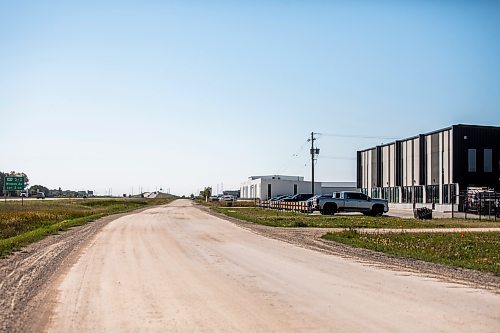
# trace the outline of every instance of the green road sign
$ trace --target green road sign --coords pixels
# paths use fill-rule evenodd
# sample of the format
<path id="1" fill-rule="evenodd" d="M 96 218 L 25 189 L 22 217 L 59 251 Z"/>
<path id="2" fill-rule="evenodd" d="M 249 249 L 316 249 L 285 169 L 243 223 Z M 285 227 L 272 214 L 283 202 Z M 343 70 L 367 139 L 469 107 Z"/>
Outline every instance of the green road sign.
<path id="1" fill-rule="evenodd" d="M 24 177 L 14 176 L 5 176 L 4 179 L 4 187 L 6 191 L 23 190 L 24 190 L 25 186 L 24 181 Z"/>

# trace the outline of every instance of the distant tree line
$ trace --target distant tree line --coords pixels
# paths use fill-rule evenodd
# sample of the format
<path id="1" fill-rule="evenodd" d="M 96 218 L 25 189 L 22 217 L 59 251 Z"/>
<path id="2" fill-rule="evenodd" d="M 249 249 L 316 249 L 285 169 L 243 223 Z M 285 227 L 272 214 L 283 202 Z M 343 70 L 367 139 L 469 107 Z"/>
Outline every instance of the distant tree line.
<path id="1" fill-rule="evenodd" d="M 47 187 L 40 185 L 34 185 L 29 188 L 29 179 L 26 173 L 13 171 L 9 172 L 0 172 L 0 196 L 4 196 L 4 178 L 10 176 L 24 177 L 24 181 L 25 187 L 24 191 L 28 190 L 27 191 L 30 196 L 42 192 L 48 197 L 50 191 Z M 15 197 L 19 196 L 22 191 L 16 190 L 18 191 L 6 191 L 8 196 Z"/>
<path id="2" fill-rule="evenodd" d="M 9 172 L 0 172 L 0 197 L 4 197 L 4 180 L 5 176 L 16 176 L 18 177 L 23 176 L 25 180 L 24 182 L 25 186 L 23 191 L 19 190 L 13 191 L 7 191 L 7 196 L 14 197 L 19 197 L 22 191 L 26 193 L 30 196 L 34 196 L 38 193 L 43 193 L 47 197 L 85 197 L 88 195 L 93 196 L 93 191 L 84 191 L 62 190 L 60 186 L 58 189 L 49 190 L 46 186 L 36 184 L 36 185 L 29 186 L 29 179 L 26 173 L 13 171 Z"/>

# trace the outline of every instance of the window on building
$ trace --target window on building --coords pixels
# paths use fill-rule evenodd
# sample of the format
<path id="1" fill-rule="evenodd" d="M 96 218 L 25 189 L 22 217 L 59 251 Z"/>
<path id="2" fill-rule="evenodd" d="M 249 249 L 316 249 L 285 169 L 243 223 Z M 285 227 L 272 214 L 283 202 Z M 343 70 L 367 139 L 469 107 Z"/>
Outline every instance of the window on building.
<path id="1" fill-rule="evenodd" d="M 426 202 L 429 203 L 438 203 L 439 201 L 439 185 L 429 185 L 427 186 L 426 187 Z"/>
<path id="2" fill-rule="evenodd" d="M 468 149 L 468 171 L 471 172 L 476 172 L 476 149 Z"/>
<path id="3" fill-rule="evenodd" d="M 451 200 L 452 203 L 457 203 L 458 197 L 457 199 L 456 184 L 451 184 L 451 188 L 450 192 Z"/>
<path id="4" fill-rule="evenodd" d="M 422 203 L 423 201 L 423 186 L 414 186 L 414 194 L 415 196 L 414 201 L 417 203 Z"/>
<path id="5" fill-rule="evenodd" d="M 493 162 L 492 153 L 492 149 L 484 149 L 484 171 L 485 173 L 489 173 L 492 172 L 493 166 L 492 167 Z"/>
<path id="6" fill-rule="evenodd" d="M 444 204 L 448 204 L 450 203 L 449 194 L 449 185 L 445 184 L 443 186 L 443 202 Z"/>
<path id="7" fill-rule="evenodd" d="M 412 191 L 412 187 L 408 186 L 404 186 L 402 190 L 402 202 L 405 203 L 411 203 L 412 201 L 412 197 L 413 193 Z"/>

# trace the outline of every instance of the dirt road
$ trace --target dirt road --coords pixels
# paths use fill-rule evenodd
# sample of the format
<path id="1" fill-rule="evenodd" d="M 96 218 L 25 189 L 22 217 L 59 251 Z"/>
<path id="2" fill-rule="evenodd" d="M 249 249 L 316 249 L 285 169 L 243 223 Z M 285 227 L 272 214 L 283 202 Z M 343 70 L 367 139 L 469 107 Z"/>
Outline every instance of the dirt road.
<path id="1" fill-rule="evenodd" d="M 169 205 L 122 217 L 109 223 L 84 250 L 79 260 L 56 285 L 52 300 L 45 304 L 52 309 L 52 315 L 45 328 L 48 332 L 236 332 L 290 332 L 498 332 L 500 325 L 500 296 L 490 292 L 443 282 L 420 275 L 382 269 L 335 256 L 320 253 L 261 236 L 195 208 L 189 200 L 179 200 Z"/>

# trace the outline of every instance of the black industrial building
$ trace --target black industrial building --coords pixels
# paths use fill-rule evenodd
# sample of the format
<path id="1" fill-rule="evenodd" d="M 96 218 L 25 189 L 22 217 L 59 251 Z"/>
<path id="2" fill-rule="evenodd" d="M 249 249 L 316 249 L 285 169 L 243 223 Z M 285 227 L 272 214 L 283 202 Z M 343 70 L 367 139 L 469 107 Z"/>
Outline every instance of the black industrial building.
<path id="1" fill-rule="evenodd" d="M 464 125 L 460 124 L 443 129 L 378 146 L 357 152 L 357 185 L 363 192 L 375 197 L 387 198 L 391 203 L 408 204 L 415 203 L 430 203 L 446 210 L 451 203 L 458 204 L 459 200 L 457 194 L 473 187 L 482 187 L 494 189 L 500 192 L 500 127 L 488 126 Z"/>

